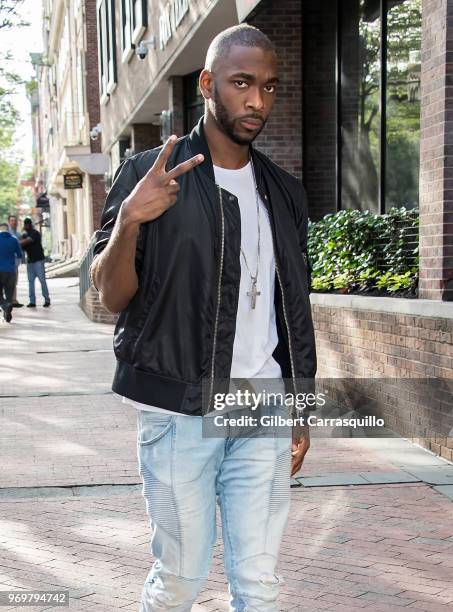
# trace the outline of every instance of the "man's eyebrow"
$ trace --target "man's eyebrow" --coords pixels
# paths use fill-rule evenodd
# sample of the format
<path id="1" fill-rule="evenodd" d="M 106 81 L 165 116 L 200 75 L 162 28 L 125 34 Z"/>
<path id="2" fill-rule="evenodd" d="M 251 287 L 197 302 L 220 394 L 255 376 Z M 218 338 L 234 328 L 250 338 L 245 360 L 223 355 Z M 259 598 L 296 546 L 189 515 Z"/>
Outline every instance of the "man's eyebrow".
<path id="1" fill-rule="evenodd" d="M 230 78 L 236 78 L 238 77 L 252 81 L 256 80 L 254 75 L 244 72 L 239 72 L 231 75 Z M 278 77 L 274 76 L 276 77 L 272 77 L 266 82 L 274 82 L 276 83 L 280 81 Z"/>

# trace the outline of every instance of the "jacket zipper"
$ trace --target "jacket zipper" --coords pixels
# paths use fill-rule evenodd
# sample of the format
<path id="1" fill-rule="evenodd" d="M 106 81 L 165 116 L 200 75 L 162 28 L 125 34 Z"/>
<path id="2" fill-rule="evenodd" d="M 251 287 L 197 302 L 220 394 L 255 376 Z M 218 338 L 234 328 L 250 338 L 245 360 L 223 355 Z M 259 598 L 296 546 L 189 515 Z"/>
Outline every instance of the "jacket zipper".
<path id="1" fill-rule="evenodd" d="M 293 357 L 292 350 L 291 337 L 285 303 L 285 299 L 283 285 L 281 279 L 278 260 L 278 255 L 275 242 L 273 220 L 271 220 L 271 213 L 269 207 L 267 203 L 267 196 L 265 196 L 264 199 L 266 203 L 266 207 L 268 210 L 271 228 L 271 232 L 274 252 L 275 260 L 275 264 L 277 275 L 278 280 L 280 287 L 282 298 L 282 305 L 285 323 L 287 330 L 288 340 L 288 344 L 290 360 L 293 385 L 295 395 L 297 395 L 296 381 Z"/>
<path id="2" fill-rule="evenodd" d="M 208 406 L 208 412 L 211 405 L 214 381 L 216 341 L 221 297 L 221 279 L 223 270 L 224 254 L 224 216 L 222 194 L 220 186 L 218 186 L 221 217 L 221 251 L 219 267 L 219 273 L 217 295 L 217 304 L 214 328 L 213 346 L 211 364 L 211 373 L 210 388 Z M 278 260 L 278 255 L 276 250 L 273 223 L 271 223 L 271 230 L 272 240 L 275 258 L 276 271 L 282 297 L 282 304 L 285 322 L 288 338 L 288 344 L 293 384 L 295 394 L 297 395 L 294 364 L 292 350 L 291 337 L 286 308 L 284 291 L 281 279 Z M 269 216 L 271 216 L 269 209 L 266 204 L 269 212 Z"/>
<path id="3" fill-rule="evenodd" d="M 211 367 L 211 376 L 209 397 L 208 406 L 208 413 L 210 408 L 213 390 L 214 380 L 215 354 L 216 348 L 216 340 L 220 307 L 221 293 L 221 279 L 223 270 L 224 252 L 224 219 L 223 202 L 221 188 L 222 187 L 218 186 L 221 217 L 221 251 L 219 267 L 219 273 L 217 295 L 217 306 L 215 319 Z"/>

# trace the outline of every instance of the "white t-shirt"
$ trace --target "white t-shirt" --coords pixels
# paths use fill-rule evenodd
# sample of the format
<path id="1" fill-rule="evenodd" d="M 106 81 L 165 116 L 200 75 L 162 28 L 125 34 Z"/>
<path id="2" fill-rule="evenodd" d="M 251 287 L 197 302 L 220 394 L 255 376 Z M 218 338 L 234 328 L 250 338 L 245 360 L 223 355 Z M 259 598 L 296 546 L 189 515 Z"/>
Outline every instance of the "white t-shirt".
<path id="1" fill-rule="evenodd" d="M 275 314 L 274 296 L 275 280 L 275 263 L 273 250 L 271 229 L 266 207 L 258 194 L 260 210 L 260 258 L 257 285 L 257 291 L 261 292 L 256 298 L 255 308 L 251 309 L 251 298 L 246 294 L 251 290 L 252 282 L 242 252 L 240 256 L 241 273 L 236 324 L 236 328 L 230 378 L 259 378 L 280 379 L 282 375 L 280 365 L 272 356 L 278 341 Z M 256 273 L 257 255 L 258 227 L 255 188 L 251 161 L 247 165 L 239 169 L 227 169 L 213 165 L 216 183 L 229 192 L 237 196 L 241 218 L 241 246 L 252 274 Z M 133 401 L 124 397 L 123 401 L 143 410 L 184 415 L 179 413 Z"/>

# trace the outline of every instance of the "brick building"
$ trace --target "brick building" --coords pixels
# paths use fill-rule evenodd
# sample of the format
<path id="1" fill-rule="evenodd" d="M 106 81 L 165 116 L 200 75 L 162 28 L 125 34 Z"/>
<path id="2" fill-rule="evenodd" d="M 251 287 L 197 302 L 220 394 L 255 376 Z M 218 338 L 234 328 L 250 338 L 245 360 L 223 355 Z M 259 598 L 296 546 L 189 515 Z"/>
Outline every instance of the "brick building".
<path id="1" fill-rule="evenodd" d="M 106 194 L 105 189 L 104 174 L 108 169 L 107 157 L 101 153 L 101 140 L 90 138 L 90 131 L 100 123 L 98 74 L 96 3 L 79 0 L 43 0 L 43 37 L 44 53 L 38 57 L 32 58 L 36 69 L 36 79 L 38 83 L 38 120 L 33 123 L 35 141 L 40 143 L 39 155 L 35 154 L 35 181 L 46 189 L 50 202 L 50 209 L 53 259 L 62 261 L 66 268 L 76 269 L 96 227 Z"/>
<path id="2" fill-rule="evenodd" d="M 197 88 L 198 76 L 204 64 L 205 54 L 210 41 L 220 30 L 243 21 L 255 25 L 271 36 L 278 48 L 281 73 L 285 76 L 283 86 L 271 119 L 257 144 L 277 161 L 301 178 L 301 71 L 301 3 L 295 0 L 249 2 L 237 3 L 233 0 L 196 0 L 161 3 L 155 2 L 139 3 L 148 7 L 146 15 L 134 9 L 136 3 L 132 2 L 130 11 L 115 10 L 118 3 L 105 1 L 100 3 L 98 12 L 99 34 L 101 65 L 101 112 L 103 151 L 110 156 L 112 173 L 124 155 L 160 145 L 162 135 L 172 131 L 179 135 L 186 133 L 194 126 L 204 109 L 203 100 Z M 140 61 L 137 52 L 140 41 L 149 53 Z M 115 40 L 114 48 L 101 49 L 106 40 Z M 138 23 L 127 22 L 138 12 L 142 21 Z M 116 24 L 106 27 L 106 35 L 102 36 L 102 23 Z M 102 72 L 104 66 L 108 73 Z"/>
<path id="3" fill-rule="evenodd" d="M 198 89 L 198 79 L 210 41 L 220 30 L 244 21 L 260 28 L 270 36 L 277 47 L 282 85 L 271 118 L 256 143 L 258 147 L 291 172 L 302 178 L 301 68 L 301 53 L 302 35 L 301 4 L 298 0 L 264 0 L 258 2 L 227 0 L 188 0 L 162 3 L 156 2 L 100 0 L 97 5 L 100 106 L 100 121 L 102 128 L 102 151 L 110 160 L 110 180 L 123 157 L 160 145 L 165 137 L 173 133 L 180 136 L 190 131 L 204 111 L 204 101 Z M 89 289 L 82 297 L 82 304 L 89 317 L 109 322 L 113 318 L 98 307 L 96 293 Z M 146 53 L 140 57 L 137 52 L 143 49 Z"/>
<path id="4" fill-rule="evenodd" d="M 196 86 L 209 41 L 223 28 L 243 21 L 257 26 L 270 36 L 277 46 L 282 84 L 272 116 L 256 144 L 274 160 L 303 180 L 309 196 L 310 218 L 314 221 L 340 209 L 353 208 L 383 213 L 393 206 L 420 209 L 420 298 L 449 301 L 453 298 L 453 224 L 450 183 L 449 102 L 449 53 L 452 0 L 349 0 L 278 0 L 185 0 L 161 2 L 99 0 L 97 4 L 102 140 L 102 150 L 110 159 L 110 177 L 124 156 L 159 145 L 171 131 L 179 135 L 189 132 L 203 111 L 203 100 Z M 146 52 L 138 57 L 139 46 Z"/>

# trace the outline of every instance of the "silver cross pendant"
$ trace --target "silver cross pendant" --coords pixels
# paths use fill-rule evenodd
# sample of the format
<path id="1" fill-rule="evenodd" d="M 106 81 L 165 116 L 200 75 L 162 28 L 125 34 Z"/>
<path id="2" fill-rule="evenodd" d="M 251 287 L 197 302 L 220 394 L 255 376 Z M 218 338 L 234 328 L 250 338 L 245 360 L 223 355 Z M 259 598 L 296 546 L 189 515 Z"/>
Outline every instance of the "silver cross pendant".
<path id="1" fill-rule="evenodd" d="M 247 295 L 251 297 L 251 308 L 255 310 L 256 304 L 256 297 L 260 295 L 260 291 L 257 291 L 256 284 L 257 282 L 255 278 L 252 282 L 252 287 L 251 291 L 247 292 Z"/>

